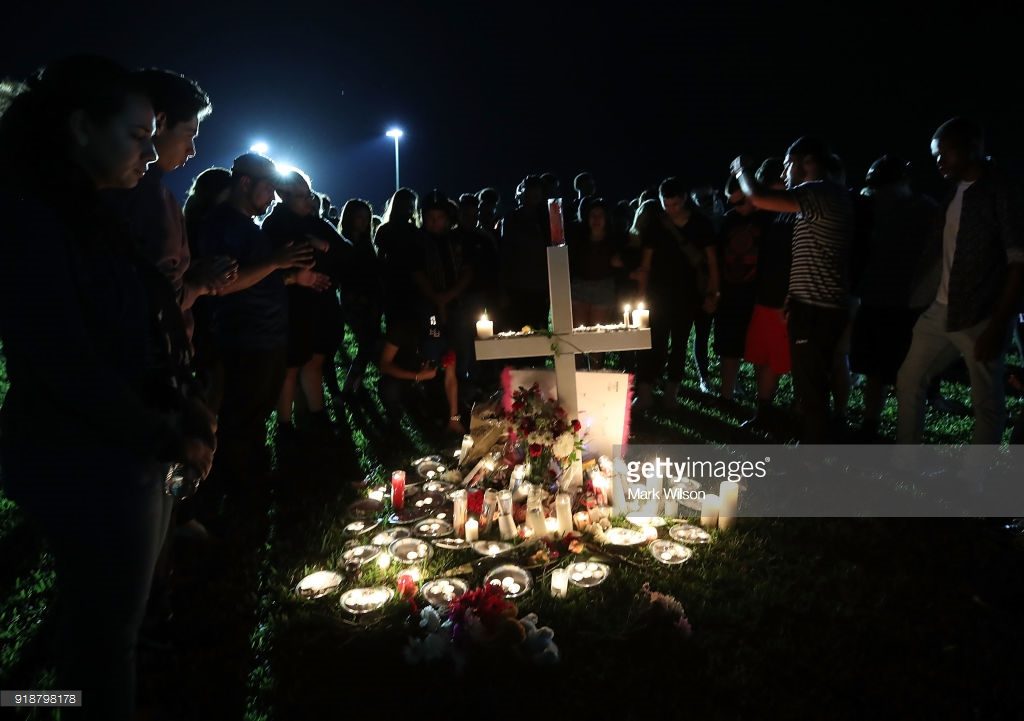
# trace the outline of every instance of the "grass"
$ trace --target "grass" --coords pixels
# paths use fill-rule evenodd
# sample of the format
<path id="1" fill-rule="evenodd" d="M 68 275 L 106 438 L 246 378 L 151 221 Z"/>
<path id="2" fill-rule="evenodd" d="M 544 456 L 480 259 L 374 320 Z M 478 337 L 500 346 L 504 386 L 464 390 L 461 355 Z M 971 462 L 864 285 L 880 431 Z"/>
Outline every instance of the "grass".
<path id="1" fill-rule="evenodd" d="M 609 581 L 593 590 L 571 588 L 569 598 L 557 602 L 542 591 L 527 595 L 519 606 L 555 629 L 563 661 L 554 671 L 517 667 L 506 659 L 489 659 L 456 678 L 450 666 L 408 667 L 402 663 L 406 608 L 396 601 L 377 618 L 356 624 L 339 610 L 336 595 L 310 602 L 298 600 L 290 589 L 311 569 L 338 567 L 345 507 L 359 494 L 358 483 L 448 444 L 433 430 L 405 420 L 406 437 L 395 439 L 383 430 L 373 368 L 362 406 L 340 409 L 338 443 L 283 470 L 275 486 L 260 498 L 235 539 L 198 553 L 182 553 L 177 572 L 178 655 L 172 666 L 142 664 L 143 698 L 164 700 L 188 717 L 264 721 L 340 715 L 356 709 L 451 719 L 456 709 L 495 716 L 550 715 L 556 706 L 570 708 L 574 716 L 625 709 L 625 718 L 651 715 L 715 718 L 1015 718 L 1024 698 L 1016 679 L 1017 651 L 1024 639 L 1019 609 L 1024 596 L 1024 548 L 1020 539 L 987 520 L 813 519 L 752 519 L 700 549 L 689 563 L 670 570 L 640 551 L 626 555 L 632 563 L 615 561 Z M 0 688 L 22 687 L 49 678 L 44 660 L 53 577 L 43 545 L 14 506 L 0 498 Z M 677 411 L 634 420 L 635 443 L 737 441 L 737 410 L 710 401 L 687 382 Z M 629 607 L 644 582 L 681 600 L 695 632 L 687 643 L 631 639 L 625 632 Z M 928 426 L 930 442 L 961 442 L 970 436 L 971 418 L 931 413 Z M 372 564 L 347 584 L 395 583 L 396 567 L 382 571 Z M 426 569 L 432 574 L 475 559 L 439 551 Z M 969 390 L 955 378 L 943 386 L 947 397 L 969 404 Z M 891 399 L 883 417 L 882 433 L 892 433 L 896 410 Z M 859 422 L 860 390 L 851 393 L 851 422 Z M 786 404 L 792 392 L 785 380 L 779 398 Z M 744 367 L 742 381 L 752 390 L 751 370 Z M 353 354 L 355 341 L 348 335 L 345 350 Z"/>

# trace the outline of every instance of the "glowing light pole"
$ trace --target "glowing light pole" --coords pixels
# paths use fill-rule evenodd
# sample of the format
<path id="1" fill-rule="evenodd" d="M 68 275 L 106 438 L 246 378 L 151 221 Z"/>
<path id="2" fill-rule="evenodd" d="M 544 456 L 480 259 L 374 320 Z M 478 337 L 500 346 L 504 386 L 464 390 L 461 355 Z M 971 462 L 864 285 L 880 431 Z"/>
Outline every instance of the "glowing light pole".
<path id="1" fill-rule="evenodd" d="M 400 188 L 399 175 L 399 141 L 403 134 L 403 130 L 396 128 L 392 128 L 386 132 L 386 136 L 394 139 L 395 153 L 395 187 L 396 191 Z"/>

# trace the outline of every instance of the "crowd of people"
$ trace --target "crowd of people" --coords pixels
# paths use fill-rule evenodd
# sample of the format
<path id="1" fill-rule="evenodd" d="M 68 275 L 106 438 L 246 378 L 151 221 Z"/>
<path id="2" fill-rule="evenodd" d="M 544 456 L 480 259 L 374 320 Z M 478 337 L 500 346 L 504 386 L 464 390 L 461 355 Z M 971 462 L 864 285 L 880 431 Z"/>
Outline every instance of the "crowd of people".
<path id="1" fill-rule="evenodd" d="M 5 82 L 0 90 L 0 167 L 3 228 L 0 244 L 0 331 L 11 386 L 3 405 L 1 446 L 4 492 L 40 524 L 51 546 L 60 590 L 59 687 L 86 689 L 86 712 L 105 719 L 131 718 L 135 644 L 171 527 L 203 528 L 270 468 L 266 424 L 275 412 L 277 449 L 332 439 L 327 400 L 338 410 L 364 402 L 363 382 L 371 363 L 380 373 L 379 394 L 395 433 L 405 411 L 419 409 L 425 422 L 461 435 L 470 403 L 498 383 L 498 368 L 474 359 L 475 320 L 486 310 L 499 330 L 548 327 L 547 248 L 551 242 L 547 200 L 564 195 L 552 173 L 525 176 L 507 213 L 495 188 L 455 196 L 398 189 L 377 216 L 370 202 L 355 197 L 338 206 L 303 172 L 252 152 L 197 174 L 182 207 L 163 181 L 196 155 L 195 140 L 213 105 L 195 81 L 164 70 L 130 71 L 102 58 L 74 57 L 54 64 L 24 83 Z M 896 388 L 899 442 L 921 442 L 926 406 L 941 372 L 960 357 L 970 379 L 977 443 L 1000 443 L 1005 427 L 1004 362 L 1020 311 L 1024 245 L 1021 201 L 1013 184 L 985 152 L 982 128 L 959 117 L 941 125 L 931 140 L 932 155 L 951 189 L 941 204 L 914 190 L 907 162 L 883 155 L 852 190 L 840 158 L 821 140 L 803 136 L 778 155 L 757 163 L 742 155 L 722 168 L 723 190 L 693 189 L 672 177 L 624 202 L 604 199 L 590 173 L 579 173 L 565 202 L 575 324 L 615 323 L 624 304 L 644 300 L 651 306 L 651 350 L 621 356 L 620 366 L 635 373 L 635 411 L 677 404 L 693 334 L 693 372 L 701 390 L 732 402 L 743 397 L 741 363 L 754 364 L 756 413 L 747 423 L 762 434 L 779 433 L 776 397 L 780 377 L 791 373 L 804 443 L 826 443 L 843 429 L 852 373 L 865 376 L 862 439 L 875 440 L 888 390 Z M 347 369 L 335 368 L 347 328 L 358 348 Z M 720 376 L 711 378 L 711 338 Z M 194 499 L 182 501 L 206 477 Z"/>

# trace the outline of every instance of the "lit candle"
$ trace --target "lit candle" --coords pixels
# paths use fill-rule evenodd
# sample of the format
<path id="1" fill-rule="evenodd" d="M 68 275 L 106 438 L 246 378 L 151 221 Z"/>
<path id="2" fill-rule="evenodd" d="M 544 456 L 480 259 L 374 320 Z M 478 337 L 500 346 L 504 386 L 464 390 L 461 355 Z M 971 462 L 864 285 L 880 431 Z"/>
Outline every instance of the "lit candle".
<path id="1" fill-rule="evenodd" d="M 382 501 L 385 493 L 385 489 L 381 487 L 382 488 L 376 488 L 369 493 L 368 496 L 371 500 Z"/>
<path id="2" fill-rule="evenodd" d="M 548 199 L 549 222 L 551 241 L 551 245 L 561 245 L 565 243 L 562 207 L 562 199 Z"/>
<path id="3" fill-rule="evenodd" d="M 718 527 L 723 530 L 729 529 L 734 523 L 738 504 L 739 488 L 738 482 L 730 481 L 725 481 L 720 484 L 719 494 L 720 500 L 720 506 L 718 523 Z"/>
<path id="4" fill-rule="evenodd" d="M 392 505 L 397 510 L 401 510 L 404 506 L 405 495 L 406 475 L 404 470 L 397 470 L 392 473 L 391 481 L 392 485 Z"/>
<path id="5" fill-rule="evenodd" d="M 554 569 L 551 575 L 551 595 L 555 598 L 565 598 L 567 594 L 569 578 L 569 572 L 565 569 Z"/>
<path id="6" fill-rule="evenodd" d="M 554 535 L 560 533 L 560 525 L 557 518 L 551 517 L 545 518 L 545 525 L 546 535 Z"/>
<path id="7" fill-rule="evenodd" d="M 591 524 L 591 516 L 589 512 L 581 511 L 573 515 L 574 524 L 577 530 L 584 530 Z"/>
<path id="8" fill-rule="evenodd" d="M 392 560 L 390 553 L 386 552 L 382 552 L 377 559 L 377 565 L 381 570 L 385 570 L 389 568 L 391 564 Z"/>
<path id="9" fill-rule="evenodd" d="M 484 494 L 484 498 L 481 511 L 479 518 L 479 524 L 482 529 L 486 530 L 493 517 L 497 502 L 497 492 L 492 489 L 487 489 Z"/>
<path id="10" fill-rule="evenodd" d="M 517 535 L 516 525 L 512 515 L 504 515 L 499 516 L 499 529 L 501 540 L 513 540 Z"/>
<path id="11" fill-rule="evenodd" d="M 459 456 L 459 465 L 461 466 L 465 461 L 474 443 L 472 436 L 470 434 L 466 434 L 463 438 Z M 493 333 L 493 322 L 492 324 L 492 335 Z M 478 333 L 479 331 L 479 322 L 478 324 Z"/>
<path id="12" fill-rule="evenodd" d="M 707 494 L 703 500 L 701 510 L 701 525 L 706 528 L 713 528 L 717 527 L 720 507 L 720 500 L 718 496 L 713 494 Z"/>
<path id="13" fill-rule="evenodd" d="M 633 310 L 632 314 L 633 326 L 642 329 L 649 328 L 650 311 L 644 307 L 644 303 L 639 303 L 637 309 Z"/>
<path id="14" fill-rule="evenodd" d="M 475 519 L 468 519 L 465 523 L 465 537 L 467 542 L 473 542 L 478 540 L 479 536 L 479 522 Z"/>
<path id="15" fill-rule="evenodd" d="M 631 327 L 631 305 L 627 303 L 624 307 L 623 320 L 623 324 L 627 327 Z"/>
<path id="16" fill-rule="evenodd" d="M 556 497 L 555 508 L 556 506 L 556 517 L 557 531 L 562 535 L 572 532 L 573 527 L 571 505 L 571 498 L 568 494 L 560 493 Z"/>
<path id="17" fill-rule="evenodd" d="M 534 537 L 541 538 L 547 536 L 547 528 L 545 524 L 545 520 L 542 507 L 536 506 L 528 509 L 527 514 L 527 523 Z"/>
<path id="18" fill-rule="evenodd" d="M 467 519 L 468 507 L 467 494 L 465 490 L 459 489 L 451 493 L 451 498 L 453 502 L 453 527 L 456 535 L 462 535 Z"/>
<path id="19" fill-rule="evenodd" d="M 591 472 L 591 482 L 598 500 L 598 505 L 608 505 L 610 501 L 610 481 L 599 471 L 595 470 Z"/>
<path id="20" fill-rule="evenodd" d="M 508 490 L 503 490 L 498 493 L 498 503 L 500 515 L 511 515 L 513 511 L 513 499 L 512 492 Z"/>
<path id="21" fill-rule="evenodd" d="M 493 337 L 493 322 L 488 317 L 485 310 L 480 319 L 476 324 L 477 334 L 478 338 L 484 339 Z M 465 451 L 463 453 L 464 456 Z"/>
<path id="22" fill-rule="evenodd" d="M 658 537 L 658 531 L 656 527 L 652 525 L 646 525 L 642 528 L 646 541 L 655 541 Z"/>

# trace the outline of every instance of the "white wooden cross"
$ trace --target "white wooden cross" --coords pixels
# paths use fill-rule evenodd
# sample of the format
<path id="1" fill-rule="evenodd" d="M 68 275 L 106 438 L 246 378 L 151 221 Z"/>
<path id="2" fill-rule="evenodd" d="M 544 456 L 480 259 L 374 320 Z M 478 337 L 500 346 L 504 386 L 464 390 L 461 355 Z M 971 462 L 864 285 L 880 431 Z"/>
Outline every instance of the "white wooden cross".
<path id="1" fill-rule="evenodd" d="M 535 332 L 527 335 L 478 339 L 475 343 L 477 360 L 493 360 L 553 355 L 558 402 L 574 420 L 578 415 L 575 355 L 583 353 L 600 353 L 612 351 L 645 350 L 651 347 L 650 328 L 632 328 L 608 331 L 590 330 L 575 330 L 573 325 L 568 246 L 564 244 L 547 248 L 547 255 L 552 322 L 552 333 Z M 582 461 L 578 460 L 569 474 L 569 482 L 582 480 Z"/>

